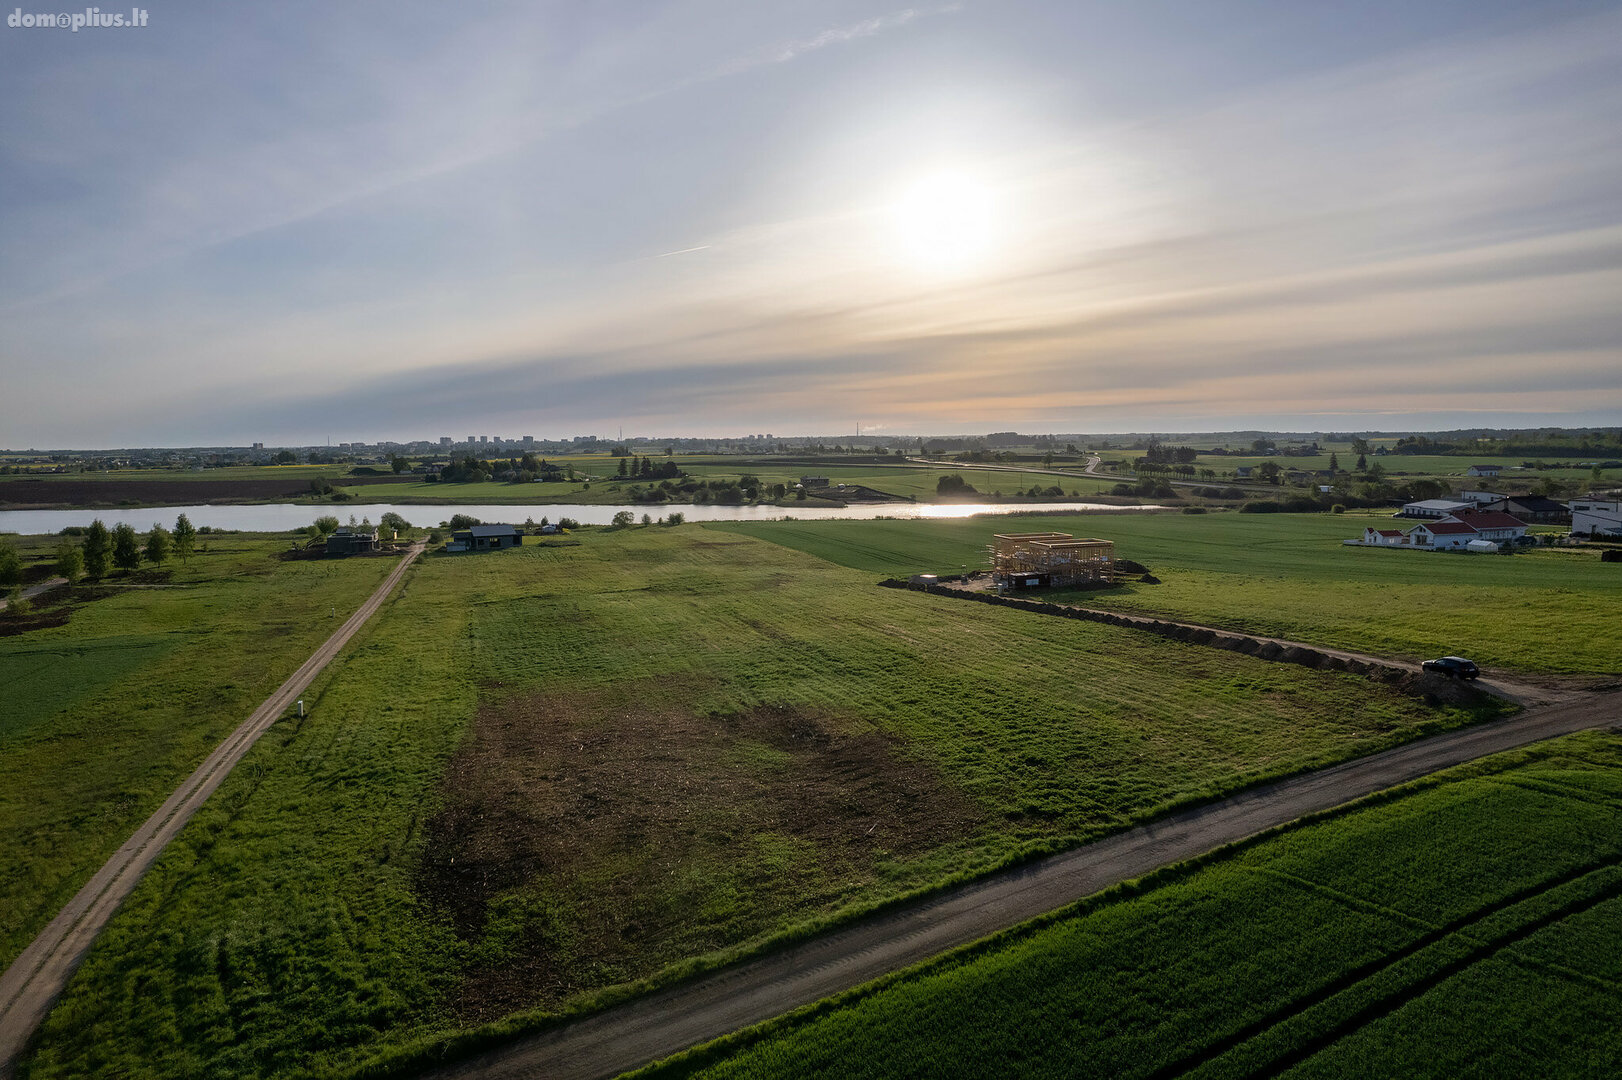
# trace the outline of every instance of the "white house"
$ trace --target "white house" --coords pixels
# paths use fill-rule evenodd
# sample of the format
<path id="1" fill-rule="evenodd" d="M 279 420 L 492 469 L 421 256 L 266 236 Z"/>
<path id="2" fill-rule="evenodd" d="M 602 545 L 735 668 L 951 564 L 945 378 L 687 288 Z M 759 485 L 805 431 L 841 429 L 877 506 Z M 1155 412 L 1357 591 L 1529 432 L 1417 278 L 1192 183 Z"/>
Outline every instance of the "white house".
<path id="1" fill-rule="evenodd" d="M 1399 529 L 1380 529 L 1370 526 L 1366 528 L 1361 543 L 1366 546 L 1404 546 L 1410 543 L 1409 536 Z"/>
<path id="2" fill-rule="evenodd" d="M 1427 550 L 1447 550 L 1467 547 L 1470 542 L 1479 539 L 1474 528 L 1460 521 L 1449 520 L 1417 525 L 1407 536 L 1414 547 Z"/>
<path id="3" fill-rule="evenodd" d="M 1575 535 L 1582 535 L 1591 537 L 1622 536 L 1622 500 L 1600 498 L 1591 495 L 1571 500 L 1568 505 L 1572 516 L 1571 532 Z"/>
<path id="4" fill-rule="evenodd" d="M 1502 466 L 1498 465 L 1472 465 L 1467 470 L 1467 475 L 1478 477 L 1496 477 L 1502 472 Z"/>
<path id="5" fill-rule="evenodd" d="M 1495 511 L 1463 510 L 1435 522 L 1418 525 L 1410 531 L 1407 539 L 1412 546 L 1433 550 L 1448 550 L 1459 548 L 1475 551 L 1496 550 L 1501 544 L 1514 542 L 1526 534 L 1527 527 L 1525 523 L 1506 513 Z"/>
<path id="6" fill-rule="evenodd" d="M 1525 535 L 1528 527 L 1523 521 L 1505 512 L 1497 511 L 1472 510 L 1461 512 L 1451 518 L 1469 525 L 1476 530 L 1479 539 L 1497 543 L 1512 542 Z"/>

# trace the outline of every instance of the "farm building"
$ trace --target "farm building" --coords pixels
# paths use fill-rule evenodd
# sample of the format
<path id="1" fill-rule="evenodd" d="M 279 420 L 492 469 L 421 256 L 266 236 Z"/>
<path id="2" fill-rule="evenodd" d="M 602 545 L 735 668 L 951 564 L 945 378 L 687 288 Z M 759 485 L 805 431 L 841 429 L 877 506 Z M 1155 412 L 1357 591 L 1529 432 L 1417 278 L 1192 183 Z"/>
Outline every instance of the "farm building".
<path id="1" fill-rule="evenodd" d="M 495 550 L 521 545 L 522 530 L 512 525 L 477 525 L 470 528 L 453 532 L 451 543 L 447 545 L 446 551 L 468 551 Z"/>
<path id="2" fill-rule="evenodd" d="M 1413 502 L 1404 505 L 1397 517 L 1442 519 L 1459 511 L 1474 508 L 1474 503 L 1447 499 L 1432 499 Z"/>
<path id="3" fill-rule="evenodd" d="M 1467 470 L 1467 475 L 1475 477 L 1497 477 L 1502 471 L 1502 466 L 1498 465 L 1492 465 L 1478 464 L 1469 466 Z"/>
<path id="4" fill-rule="evenodd" d="M 326 538 L 325 549 L 327 555 L 347 555 L 376 550 L 378 537 L 374 530 L 349 527 L 341 527 Z"/>
<path id="5" fill-rule="evenodd" d="M 1074 537 L 1068 533 L 1041 533 L 997 534 L 991 549 L 994 583 L 1024 587 L 1039 585 L 1064 586 L 1099 583 L 1108 584 L 1114 580 L 1113 542 L 1099 539 Z"/>

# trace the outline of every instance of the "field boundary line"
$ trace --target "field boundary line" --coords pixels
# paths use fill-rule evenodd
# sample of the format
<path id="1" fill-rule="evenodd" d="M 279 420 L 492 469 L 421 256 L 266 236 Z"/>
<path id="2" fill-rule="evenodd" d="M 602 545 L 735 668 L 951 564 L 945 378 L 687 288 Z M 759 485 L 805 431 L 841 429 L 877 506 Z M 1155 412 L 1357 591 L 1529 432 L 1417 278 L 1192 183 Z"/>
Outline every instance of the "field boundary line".
<path id="1" fill-rule="evenodd" d="M 1348 672 L 1394 685 L 1417 676 L 1427 678 L 1419 664 L 1344 649 L 1294 641 L 1250 632 L 1178 621 L 1155 616 L 976 591 L 937 584 L 916 583 L 892 578 L 877 582 L 882 587 L 901 589 L 1030 611 L 1044 615 L 1090 621 L 1142 631 L 1182 642 L 1232 651 L 1267 661 L 1298 664 L 1316 670 Z M 1496 679 L 1480 680 L 1470 688 L 1521 705 L 1545 704 L 1572 699 L 1572 693 Z M 1451 688 L 1453 680 L 1439 676 Z"/>
<path id="2" fill-rule="evenodd" d="M 28 1042 L 98 935 L 160 854 L 266 730 L 272 726 L 363 625 L 370 620 L 426 545 L 416 543 L 379 587 L 286 681 L 219 745 L 103 865 L 0 976 L 0 1080 L 10 1077 Z"/>

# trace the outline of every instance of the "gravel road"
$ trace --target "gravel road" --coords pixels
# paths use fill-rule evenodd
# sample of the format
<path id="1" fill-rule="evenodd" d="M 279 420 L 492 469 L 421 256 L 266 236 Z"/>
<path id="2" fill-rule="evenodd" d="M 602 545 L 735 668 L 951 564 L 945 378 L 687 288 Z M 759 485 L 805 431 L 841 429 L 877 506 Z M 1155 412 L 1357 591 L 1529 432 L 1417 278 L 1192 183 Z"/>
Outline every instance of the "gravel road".
<path id="1" fill-rule="evenodd" d="M 1053 857 L 999 873 L 908 906 L 882 913 L 784 950 L 685 982 L 549 1032 L 517 1038 L 508 1045 L 426 1074 L 438 1080 L 544 1077 L 553 1080 L 596 1080 L 620 1073 L 839 992 L 1053 910 L 1108 887 L 1296 819 L 1470 760 L 1580 730 L 1622 723 L 1622 695 L 1594 693 L 1490 723 L 1428 737 L 1348 763 L 1259 786 L 1220 801 L 1186 810 Z"/>
<path id="2" fill-rule="evenodd" d="M 60 993 L 97 935 L 165 847 L 260 737 L 290 706 L 358 630 L 377 611 L 424 546 L 416 543 L 376 591 L 282 686 L 239 726 L 119 849 L 0 976 L 0 1078 L 10 1077 L 25 1045 Z"/>

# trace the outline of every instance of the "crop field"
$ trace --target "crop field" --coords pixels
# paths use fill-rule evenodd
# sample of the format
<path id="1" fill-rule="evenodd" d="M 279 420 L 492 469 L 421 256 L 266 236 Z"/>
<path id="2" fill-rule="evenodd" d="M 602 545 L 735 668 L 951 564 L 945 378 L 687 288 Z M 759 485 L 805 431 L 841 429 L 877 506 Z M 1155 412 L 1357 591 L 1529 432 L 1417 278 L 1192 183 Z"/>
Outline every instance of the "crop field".
<path id="1" fill-rule="evenodd" d="M 596 1001 L 608 989 L 726 954 L 1038 851 L 1053 849 L 1272 775 L 1341 759 L 1474 718 L 1461 710 L 1432 710 L 1379 684 L 1087 624 L 873 587 L 871 576 L 748 537 L 689 527 L 593 531 L 490 555 L 433 556 L 412 571 L 399 597 L 312 689 L 310 716 L 273 727 L 150 873 L 102 937 L 49 1020 L 25 1075 L 334 1075 L 515 1014 L 520 1025 Z"/>
<path id="2" fill-rule="evenodd" d="M 1622 1027 L 1615 1023 L 1622 987 L 1622 737 L 1587 733 L 1473 764 L 1354 808 L 1158 875 L 846 996 L 797 1019 L 780 1020 L 638 1074 L 645 1078 L 893 1077 L 972 1074 L 1027 1078 L 1284 1076 L 1294 1078 L 1513 1076 L 1594 1077 L 1622 1074 Z"/>
<path id="3" fill-rule="evenodd" d="M 0 689 L 7 705 L 0 712 L 0 967 L 6 964 L 220 740 L 265 698 L 366 598 L 394 564 L 389 558 L 286 563 L 275 558 L 287 541 L 246 535 L 203 535 L 186 566 L 177 561 L 50 594 L 35 603 L 24 633 L 12 633 L 14 618 L 0 612 Z M 19 545 L 31 563 L 58 541 L 30 540 Z"/>
<path id="4" fill-rule="evenodd" d="M 705 528 L 756 536 L 882 577 L 932 571 L 947 574 L 988 566 L 986 548 L 994 532 L 1059 531 L 1114 540 L 1118 556 L 1147 565 L 1161 584 L 1128 582 L 1113 588 L 1047 596 L 1089 606 L 1160 614 L 1189 621 L 1412 659 L 1457 652 L 1493 666 L 1548 673 L 1622 673 L 1622 576 L 1593 549 L 1545 549 L 1508 555 L 1462 555 L 1345 546 L 1340 542 L 1385 519 L 1366 515 L 1154 514 L 1122 512 L 1075 515 L 1014 516 L 947 521 L 714 522 Z"/>

